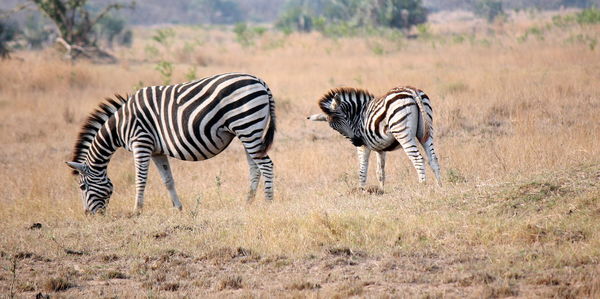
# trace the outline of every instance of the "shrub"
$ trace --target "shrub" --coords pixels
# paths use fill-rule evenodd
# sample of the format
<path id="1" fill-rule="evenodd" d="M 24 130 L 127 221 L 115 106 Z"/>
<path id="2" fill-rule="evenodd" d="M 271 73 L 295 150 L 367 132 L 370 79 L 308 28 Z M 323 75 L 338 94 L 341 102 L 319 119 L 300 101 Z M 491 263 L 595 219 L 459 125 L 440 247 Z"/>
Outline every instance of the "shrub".
<path id="1" fill-rule="evenodd" d="M 339 1 L 329 0 L 309 2 L 297 0 L 291 0 L 287 5 L 277 22 L 276 27 L 286 32 L 297 31 L 308 32 L 314 30 L 319 31 L 330 37 L 353 35 L 357 33 L 359 28 L 369 30 L 374 27 L 383 27 L 407 29 L 415 25 L 425 23 L 427 19 L 427 11 L 420 0 L 393 0 L 383 1 L 373 0 L 361 1 L 355 0 Z"/>
<path id="2" fill-rule="evenodd" d="M 578 24 L 596 24 L 600 23 L 600 9 L 592 8 L 588 9 L 585 9 L 575 15 L 575 18 Z"/>
<path id="3" fill-rule="evenodd" d="M 479 16 L 485 18 L 489 22 L 493 22 L 497 17 L 505 14 L 503 8 L 501 0 L 478 0 L 475 4 L 474 9 L 474 13 Z"/>
<path id="4" fill-rule="evenodd" d="M 169 85 L 171 82 L 171 80 L 173 72 L 173 65 L 170 61 L 160 60 L 155 67 L 155 71 L 156 70 L 160 73 L 163 78 L 163 81 L 164 85 Z"/>
<path id="5" fill-rule="evenodd" d="M 113 48 L 113 43 L 116 37 L 122 33 L 125 27 L 125 19 L 111 15 L 107 15 L 107 16 L 103 18 L 98 22 L 99 26 L 99 35 L 103 37 L 106 41 L 109 48 Z"/>
<path id="6" fill-rule="evenodd" d="M 4 59 L 9 57 L 10 50 L 7 43 L 13 40 L 18 32 L 17 26 L 13 23 L 2 20 L 0 20 L 0 58 Z"/>
<path id="7" fill-rule="evenodd" d="M 45 281 L 43 285 L 43 289 L 48 292 L 57 292 L 66 290 L 72 287 L 74 287 L 74 285 L 66 279 L 62 277 L 58 277 L 56 278 L 50 278 Z"/>

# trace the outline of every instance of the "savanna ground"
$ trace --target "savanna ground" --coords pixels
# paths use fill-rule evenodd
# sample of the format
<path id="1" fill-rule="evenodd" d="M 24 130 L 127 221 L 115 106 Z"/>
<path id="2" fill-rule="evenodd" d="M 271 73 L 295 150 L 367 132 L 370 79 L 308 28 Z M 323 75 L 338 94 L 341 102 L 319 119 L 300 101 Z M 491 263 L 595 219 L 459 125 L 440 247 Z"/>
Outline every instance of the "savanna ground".
<path id="1" fill-rule="evenodd" d="M 150 39 L 155 29 L 137 29 L 134 47 L 114 49 L 121 62 L 115 65 L 66 64 L 52 51 L 13 53 L 18 59 L 0 62 L 0 186 L 0 293 L 3 297 L 46 295 L 54 297 L 270 297 L 395 296 L 441 297 L 596 297 L 600 295 L 600 83 L 600 53 L 594 42 L 600 37 L 598 26 L 551 26 L 549 15 L 519 15 L 504 23 L 487 24 L 467 19 L 432 24 L 416 41 L 390 36 L 332 39 L 315 34 L 302 35 L 267 32 L 245 48 L 236 43 L 234 33 L 220 29 L 179 27 L 170 45 L 164 48 Z M 186 81 L 185 73 L 195 72 L 198 77 L 229 71 L 251 72 L 263 78 L 275 93 L 279 131 L 270 154 L 276 165 L 276 197 L 273 203 L 265 203 L 261 194 L 251 205 L 243 202 L 247 186 L 247 164 L 240 144 L 234 141 L 224 153 L 208 161 L 193 163 L 171 160 L 184 211 L 174 211 L 156 171 L 151 170 L 143 215 L 133 215 L 134 171 L 130 152 L 117 151 L 108 170 L 116 189 L 106 215 L 86 217 L 83 213 L 76 181 L 65 165 L 81 123 L 100 100 L 115 93 L 131 93 L 135 86 L 161 84 L 164 78 L 155 69 L 159 57 L 146 47 L 155 46 L 164 60 L 175 62 L 172 82 Z M 365 88 L 378 95 L 397 85 L 413 85 L 424 89 L 433 100 L 437 148 L 443 169 L 443 187 L 436 187 L 429 171 L 427 184 L 417 184 L 416 173 L 402 151 L 388 154 L 386 194 L 364 194 L 354 189 L 357 180 L 355 151 L 352 145 L 324 124 L 307 122 L 306 115 L 318 112 L 316 101 L 327 89 L 344 85 Z M 376 183 L 372 164 L 369 183 Z"/>

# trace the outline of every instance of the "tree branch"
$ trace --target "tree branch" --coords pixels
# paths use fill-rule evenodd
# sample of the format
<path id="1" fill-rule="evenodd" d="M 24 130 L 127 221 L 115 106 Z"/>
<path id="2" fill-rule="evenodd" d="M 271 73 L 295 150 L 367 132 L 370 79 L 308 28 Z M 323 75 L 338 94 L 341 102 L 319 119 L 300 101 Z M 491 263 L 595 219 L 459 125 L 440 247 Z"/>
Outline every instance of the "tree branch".
<path id="1" fill-rule="evenodd" d="M 118 3 L 115 3 L 111 4 L 104 8 L 104 10 L 97 15 L 94 19 L 94 20 L 90 22 L 90 27 L 93 27 L 98 22 L 109 12 L 114 9 L 118 10 L 124 8 L 132 8 L 135 6 L 135 2 L 133 2 L 129 5 L 126 5 Z"/>
<path id="2" fill-rule="evenodd" d="M 0 19 L 8 17 L 13 14 L 22 10 L 29 8 L 30 3 L 25 3 L 27 4 L 22 4 L 15 7 L 7 11 L 0 11 Z"/>

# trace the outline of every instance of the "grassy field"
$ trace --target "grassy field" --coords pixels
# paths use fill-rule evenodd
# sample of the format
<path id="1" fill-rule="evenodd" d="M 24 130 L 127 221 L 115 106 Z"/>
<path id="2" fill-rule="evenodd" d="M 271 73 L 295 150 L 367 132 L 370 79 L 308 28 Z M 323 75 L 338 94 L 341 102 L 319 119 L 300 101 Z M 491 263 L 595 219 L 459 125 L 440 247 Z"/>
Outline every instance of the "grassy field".
<path id="1" fill-rule="evenodd" d="M 175 27 L 176 35 L 166 47 L 151 40 L 154 29 L 137 29 L 133 48 L 115 48 L 120 64 L 64 63 L 53 50 L 13 53 L 19 58 L 0 62 L 0 186 L 0 294 L 4 297 L 30 297 L 40 293 L 60 297 L 272 297 L 381 297 L 385 296 L 436 297 L 599 297 L 600 289 L 600 55 L 594 41 L 600 37 L 598 26 L 553 26 L 549 15 L 515 16 L 508 22 L 488 25 L 472 19 L 431 23 L 416 41 L 389 36 L 332 39 L 316 34 L 284 34 L 271 32 L 252 38 L 252 45 L 241 47 L 231 30 Z M 64 162 L 68 159 L 81 123 L 102 98 L 132 92 L 136 86 L 161 84 L 165 78 L 155 68 L 160 59 L 174 63 L 172 83 L 228 71 L 250 72 L 266 80 L 276 97 L 278 132 L 270 154 L 276 166 L 276 191 L 274 203 L 265 203 L 261 193 L 254 203 L 246 205 L 247 165 L 240 142 L 234 141 L 225 152 L 208 161 L 193 163 L 172 160 L 176 184 L 184 206 L 183 212 L 174 211 L 155 168 L 151 170 L 143 215 L 134 215 L 134 169 L 130 152 L 117 151 L 108 170 L 116 189 L 106 215 L 87 217 L 83 214 L 77 184 Z M 427 91 L 433 102 L 437 149 L 443 173 L 443 187 L 436 186 L 428 169 L 428 183 L 419 185 L 414 169 L 402 151 L 389 154 L 385 195 L 356 193 L 357 163 L 353 146 L 323 123 L 308 122 L 306 116 L 319 111 L 315 101 L 328 89 L 341 86 L 366 88 L 378 95 L 398 85 L 412 85 Z M 368 183 L 376 184 L 373 160 Z"/>

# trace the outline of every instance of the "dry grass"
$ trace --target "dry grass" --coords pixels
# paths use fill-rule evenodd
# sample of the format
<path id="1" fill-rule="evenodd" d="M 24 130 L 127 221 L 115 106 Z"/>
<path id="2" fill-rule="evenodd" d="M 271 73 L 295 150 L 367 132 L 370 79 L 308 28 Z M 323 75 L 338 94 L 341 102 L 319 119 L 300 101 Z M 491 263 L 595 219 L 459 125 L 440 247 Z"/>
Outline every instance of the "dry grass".
<path id="1" fill-rule="evenodd" d="M 580 33 L 598 38 L 598 26 L 548 30 L 543 39 L 517 40 L 531 26 L 549 22 L 543 15 L 538 19 L 480 26 L 473 36 L 471 20 L 431 25 L 431 39 L 401 42 L 377 37 L 330 40 L 315 34 L 285 36 L 271 32 L 246 50 L 234 42 L 232 33 L 178 27 L 178 37 L 166 57 L 176 63 L 173 81 L 182 81 L 193 64 L 199 77 L 227 71 L 250 72 L 264 78 L 276 96 L 279 131 L 271 155 L 276 165 L 276 199 L 272 204 L 257 200 L 251 206 L 243 203 L 248 168 L 238 141 L 216 158 L 199 163 L 171 162 L 185 211 L 174 211 L 156 172 L 152 169 L 143 215 L 133 216 L 134 172 L 130 153 L 117 152 L 108 170 L 116 189 L 106 216 L 84 217 L 75 180 L 64 165 L 82 121 L 103 97 L 132 91 L 138 83 L 160 84 L 162 79 L 154 69 L 155 61 L 144 53 L 151 32 L 141 28 L 134 48 L 116 50 L 123 61 L 118 65 L 64 64 L 51 51 L 15 53 L 24 60 L 0 61 L 0 156 L 2 195 L 0 202 L 0 293 L 26 295 L 61 291 L 64 296 L 178 296 L 294 296 L 298 297 L 397 296 L 503 297 L 508 296 L 599 296 L 600 225 L 597 220 L 600 213 L 600 98 L 598 52 L 585 43 L 569 42 L 569 38 Z M 343 85 L 367 88 L 377 94 L 404 83 L 420 87 L 430 95 L 434 106 L 437 146 L 444 174 L 444 188 L 418 184 L 414 170 L 402 152 L 388 154 L 388 180 L 384 195 L 356 193 L 356 157 L 351 145 L 323 124 L 309 123 L 304 117 L 317 111 L 316 101 L 327 89 Z M 201 40 L 194 53 L 184 49 L 186 42 Z M 16 260 L 15 275 L 6 269 Z M 375 184 L 374 169 L 370 169 L 370 183 Z M 373 43 L 384 49 L 374 52 Z"/>

